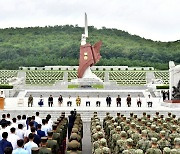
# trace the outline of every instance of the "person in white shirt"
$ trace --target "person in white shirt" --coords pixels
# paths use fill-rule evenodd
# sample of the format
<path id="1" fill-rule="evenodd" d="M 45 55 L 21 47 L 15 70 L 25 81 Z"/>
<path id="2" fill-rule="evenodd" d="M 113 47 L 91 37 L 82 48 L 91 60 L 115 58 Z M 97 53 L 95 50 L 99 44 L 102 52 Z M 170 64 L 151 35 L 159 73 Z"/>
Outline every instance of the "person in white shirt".
<path id="1" fill-rule="evenodd" d="M 38 124 L 42 124 L 42 120 L 39 116 L 39 112 L 36 112 L 35 120 Z"/>
<path id="2" fill-rule="evenodd" d="M 13 145 L 13 149 L 14 151 L 17 147 L 17 142 L 20 138 L 15 134 L 15 130 L 16 130 L 13 126 L 10 130 L 10 132 L 7 139 L 10 143 L 11 141 L 12 147 Z"/>
<path id="3" fill-rule="evenodd" d="M 48 120 L 49 131 L 53 130 L 52 129 L 53 121 L 51 119 L 51 115 L 49 113 L 46 118 L 47 122 Z"/>
<path id="4" fill-rule="evenodd" d="M 72 106 L 72 102 L 70 94 L 67 101 L 67 106 Z"/>
<path id="5" fill-rule="evenodd" d="M 0 96 L 0 97 L 5 98 L 5 95 L 3 91 L 1 91 Z"/>
<path id="6" fill-rule="evenodd" d="M 101 101 L 99 97 L 99 95 L 97 95 L 96 103 L 96 107 L 100 107 Z"/>
<path id="7" fill-rule="evenodd" d="M 24 145 L 24 149 L 28 151 L 28 154 L 31 154 L 32 153 L 31 150 L 33 147 L 38 147 L 38 145 L 37 144 L 33 142 L 34 138 L 34 136 L 31 132 L 28 137 L 29 138 L 29 142 Z"/>
<path id="8" fill-rule="evenodd" d="M 22 124 L 21 115 L 19 115 L 18 114 L 16 123 L 18 124 Z"/>
<path id="9" fill-rule="evenodd" d="M 42 125 L 41 130 L 44 131 L 46 136 L 47 136 L 47 132 L 49 131 L 49 126 L 48 126 L 46 121 L 48 121 L 46 119 L 42 119 Z"/>
<path id="10" fill-rule="evenodd" d="M 12 124 L 12 119 L 10 118 L 10 114 L 8 113 L 6 117 L 6 120 L 11 122 Z"/>
<path id="11" fill-rule="evenodd" d="M 148 105 L 148 107 L 152 107 L 152 104 L 151 95 L 148 95 L 147 99 L 146 100 L 146 101 Z"/>
<path id="12" fill-rule="evenodd" d="M 28 151 L 23 148 L 24 143 L 25 142 L 21 139 L 17 141 L 17 146 L 18 146 L 15 150 L 14 148 L 12 154 L 28 154 Z"/>
<path id="13" fill-rule="evenodd" d="M 14 118 L 12 119 L 13 123 L 12 122 L 11 127 L 14 127 L 16 130 L 18 128 L 18 124 L 16 122 L 16 118 Z"/>
<path id="14" fill-rule="evenodd" d="M 22 118 L 22 123 L 23 127 L 27 127 L 26 122 L 26 115 L 23 115 Z"/>
<path id="15" fill-rule="evenodd" d="M 141 107 L 142 103 L 140 96 L 141 95 L 138 95 L 137 102 L 137 106 L 140 107 Z"/>
<path id="16" fill-rule="evenodd" d="M 88 95 L 86 101 L 86 106 L 90 106 L 90 100 Z"/>
<path id="17" fill-rule="evenodd" d="M 23 126 L 22 124 L 18 124 L 18 129 L 16 131 L 16 135 L 19 136 L 20 139 L 24 139 L 24 135 Z"/>

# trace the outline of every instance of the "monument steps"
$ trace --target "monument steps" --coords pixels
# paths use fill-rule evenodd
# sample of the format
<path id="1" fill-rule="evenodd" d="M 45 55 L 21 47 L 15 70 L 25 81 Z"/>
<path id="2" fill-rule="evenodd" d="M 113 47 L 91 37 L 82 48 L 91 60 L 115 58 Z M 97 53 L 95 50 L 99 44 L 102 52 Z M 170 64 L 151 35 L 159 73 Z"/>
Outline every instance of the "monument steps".
<path id="1" fill-rule="evenodd" d="M 124 107 L 101 107 L 103 108 L 95 107 L 89 107 L 83 108 L 77 107 L 76 109 L 79 114 L 80 112 L 83 122 L 90 122 L 92 116 L 95 111 L 98 113 L 98 116 L 101 120 L 102 121 L 106 114 L 106 112 L 108 112 L 114 117 L 116 117 L 117 112 L 121 112 L 120 113 L 125 115 L 125 116 L 129 117 L 129 116 L 132 111 L 135 115 L 136 113 L 138 117 L 141 117 L 143 112 L 147 112 L 146 113 L 151 115 L 151 117 L 153 117 L 157 111 L 158 111 L 166 117 L 168 112 L 172 112 L 172 113 L 177 115 L 177 117 L 180 117 L 180 115 L 179 110 L 174 108 L 170 109 L 169 108 L 165 109 L 149 108 L 138 108 L 130 107 L 132 108 Z M 73 107 L 68 107 L 64 108 L 64 107 L 58 109 L 53 107 L 51 108 L 46 107 L 38 109 L 34 107 L 24 108 L 25 107 L 20 107 L 17 109 L 6 109 L 2 111 L 0 111 L 1 114 L 5 113 L 5 114 L 9 113 L 11 114 L 11 118 L 15 117 L 20 114 L 21 115 L 26 114 L 24 115 L 30 116 L 35 115 L 36 111 L 40 112 L 40 116 L 41 118 L 45 118 L 47 114 L 51 114 L 52 118 L 52 120 L 56 120 L 61 114 L 61 112 L 65 112 L 67 117 L 69 115 L 71 110 L 75 110 L 74 109 Z"/>

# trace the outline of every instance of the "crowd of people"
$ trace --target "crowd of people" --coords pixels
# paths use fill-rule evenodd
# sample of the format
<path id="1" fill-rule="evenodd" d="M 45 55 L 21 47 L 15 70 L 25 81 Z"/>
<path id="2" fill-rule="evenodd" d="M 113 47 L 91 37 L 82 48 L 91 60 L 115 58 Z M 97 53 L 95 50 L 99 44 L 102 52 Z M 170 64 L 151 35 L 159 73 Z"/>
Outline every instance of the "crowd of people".
<path id="1" fill-rule="evenodd" d="M 117 117 L 113 118 L 109 113 L 106 113 L 106 117 L 103 120 L 102 126 L 100 120 L 97 115 L 96 111 L 91 119 L 91 123 L 92 153 L 97 154 L 138 154 L 180 154 L 180 118 L 176 119 L 176 115 L 173 115 L 169 112 L 167 117 L 165 119 L 164 115 L 160 115 L 159 112 L 156 112 L 156 115 L 153 117 L 145 112 L 143 114 L 141 117 L 139 117 L 131 112 L 129 117 L 124 116 L 123 114 L 117 113 Z"/>
<path id="2" fill-rule="evenodd" d="M 146 101 L 148 107 L 152 107 L 153 102 L 152 101 L 151 95 L 148 95 L 145 101 Z M 105 100 L 107 105 L 107 107 L 111 107 L 112 102 L 112 98 L 108 95 Z M 131 107 L 132 98 L 131 98 L 130 94 L 128 94 L 126 100 L 127 107 Z M 137 106 L 137 107 L 141 107 L 142 105 L 142 99 L 140 95 L 137 95 L 137 100 L 136 98 Z M 116 99 L 116 105 L 117 107 L 121 107 L 122 104 L 120 95 L 118 95 Z M 96 106 L 96 107 L 100 107 L 101 105 L 102 98 L 100 99 L 98 94 L 95 102 Z M 51 94 L 48 99 L 48 106 L 51 107 L 53 106 L 53 97 Z M 91 101 L 92 101 L 88 95 L 85 99 L 85 102 L 86 106 L 91 106 Z M 32 107 L 33 103 L 33 98 L 31 94 L 28 99 L 28 107 Z M 76 99 L 75 98 L 76 106 L 81 106 L 81 97 L 78 95 Z M 39 100 L 38 104 L 41 108 L 44 104 L 44 100 L 42 96 L 41 94 Z M 59 106 L 62 106 L 63 102 L 63 98 L 61 94 L 60 96 L 59 96 L 57 101 L 58 101 Z M 72 106 L 72 101 L 73 101 L 70 95 L 69 96 L 67 99 L 67 106 Z"/>
<path id="3" fill-rule="evenodd" d="M 64 112 L 58 117 L 56 121 L 53 122 L 51 119 L 51 115 L 49 113 L 45 118 L 41 119 L 38 112 L 35 113 L 37 114 L 29 117 L 26 117 L 26 115 L 18 115 L 18 116 L 11 119 L 10 114 L 2 114 L 2 118 L 0 121 L 0 127 L 1 125 L 0 134 L 0 154 L 32 154 L 65 154 L 66 146 L 66 141 L 67 131 L 68 121 L 66 117 Z"/>

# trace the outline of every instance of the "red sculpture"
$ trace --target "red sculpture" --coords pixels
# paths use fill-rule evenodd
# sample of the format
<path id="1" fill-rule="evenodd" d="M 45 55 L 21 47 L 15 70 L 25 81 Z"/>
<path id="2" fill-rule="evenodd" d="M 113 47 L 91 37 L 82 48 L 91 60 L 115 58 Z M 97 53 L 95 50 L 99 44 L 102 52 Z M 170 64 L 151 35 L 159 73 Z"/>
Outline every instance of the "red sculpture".
<path id="1" fill-rule="evenodd" d="M 78 78 L 82 78 L 84 73 L 86 69 L 90 66 L 90 67 L 94 65 L 99 61 L 101 57 L 100 54 L 100 50 L 102 43 L 102 41 L 97 42 L 94 46 L 92 46 L 89 44 L 81 45 L 80 48 L 80 54 L 79 63 L 78 74 Z"/>

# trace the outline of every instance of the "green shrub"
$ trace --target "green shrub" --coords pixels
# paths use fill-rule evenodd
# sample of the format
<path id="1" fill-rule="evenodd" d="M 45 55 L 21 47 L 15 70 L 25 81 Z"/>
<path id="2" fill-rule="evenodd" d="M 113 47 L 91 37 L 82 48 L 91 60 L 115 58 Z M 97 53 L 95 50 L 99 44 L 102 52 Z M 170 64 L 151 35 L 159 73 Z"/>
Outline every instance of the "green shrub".
<path id="1" fill-rule="evenodd" d="M 78 85 L 68 85 L 69 90 L 70 89 L 74 88 L 78 88 L 80 86 Z"/>
<path id="2" fill-rule="evenodd" d="M 169 89 L 169 85 L 164 85 L 162 86 L 156 86 L 156 89 Z"/>
<path id="3" fill-rule="evenodd" d="M 0 89 L 13 89 L 13 86 L 11 85 L 0 85 Z"/>

